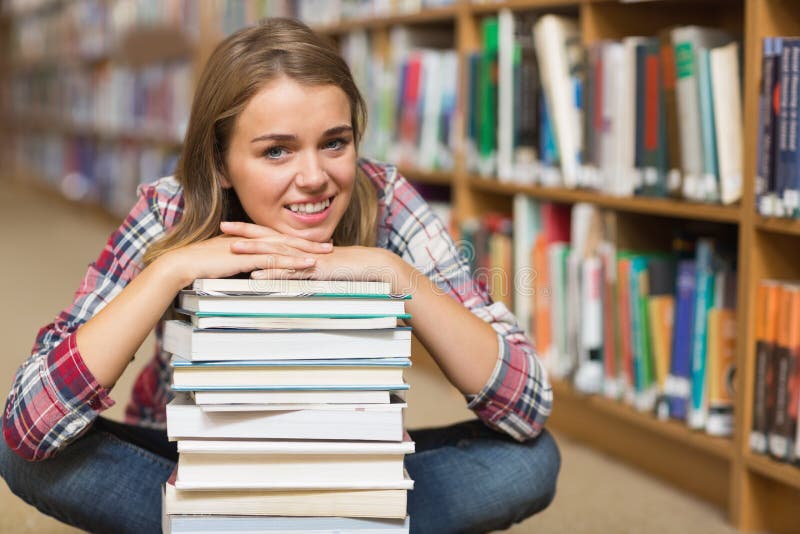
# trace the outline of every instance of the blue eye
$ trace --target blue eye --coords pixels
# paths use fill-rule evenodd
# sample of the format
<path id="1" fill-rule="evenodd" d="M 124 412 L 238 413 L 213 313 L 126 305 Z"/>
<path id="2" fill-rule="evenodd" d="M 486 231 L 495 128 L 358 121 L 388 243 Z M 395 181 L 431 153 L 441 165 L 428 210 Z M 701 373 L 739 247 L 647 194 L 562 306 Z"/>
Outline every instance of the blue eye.
<path id="1" fill-rule="evenodd" d="M 285 148 L 278 146 L 268 148 L 264 153 L 264 156 L 270 159 L 279 159 L 284 156 L 287 152 Z"/>
<path id="2" fill-rule="evenodd" d="M 324 146 L 325 149 L 334 150 L 340 150 L 346 146 L 347 140 L 340 138 L 335 138 L 337 139 L 332 139 L 326 142 Z"/>

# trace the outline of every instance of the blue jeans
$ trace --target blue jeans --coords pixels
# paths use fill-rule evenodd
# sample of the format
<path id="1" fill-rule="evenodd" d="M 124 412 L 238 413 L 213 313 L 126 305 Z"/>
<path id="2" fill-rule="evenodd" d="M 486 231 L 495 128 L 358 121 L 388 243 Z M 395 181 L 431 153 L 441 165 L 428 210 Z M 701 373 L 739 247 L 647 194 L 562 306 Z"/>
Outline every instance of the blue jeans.
<path id="1" fill-rule="evenodd" d="M 504 529 L 545 508 L 553 500 L 560 463 L 559 451 L 550 434 L 545 431 L 535 440 L 521 444 L 488 428 L 478 421 L 470 421 L 446 427 L 409 432 L 416 443 L 416 452 L 406 457 L 406 468 L 415 482 L 415 489 L 407 494 L 412 533 L 476 533 Z M 28 462 L 20 458 L 0 438 L 0 473 L 14 493 L 44 513 L 73 526 L 92 532 L 136 533 L 161 532 L 161 487 L 173 470 L 177 456 L 174 443 L 167 442 L 165 432 L 113 422 L 100 417 L 86 434 L 62 450 L 53 458 L 39 462 Z"/>

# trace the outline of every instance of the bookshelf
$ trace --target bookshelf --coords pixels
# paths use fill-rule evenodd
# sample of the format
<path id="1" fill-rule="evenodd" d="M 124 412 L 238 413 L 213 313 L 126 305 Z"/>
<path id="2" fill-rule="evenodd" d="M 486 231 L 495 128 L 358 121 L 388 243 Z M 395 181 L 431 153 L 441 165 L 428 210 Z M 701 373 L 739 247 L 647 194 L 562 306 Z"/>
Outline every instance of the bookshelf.
<path id="1" fill-rule="evenodd" d="M 744 531 L 798 532 L 800 527 L 795 508 L 800 498 L 800 469 L 750 453 L 747 441 L 752 419 L 755 348 L 754 305 L 758 281 L 764 278 L 799 279 L 800 271 L 800 222 L 765 218 L 756 215 L 754 186 L 762 37 L 800 34 L 800 4 L 790 0 L 658 0 L 625 4 L 615 0 L 510 0 L 475 4 L 465 1 L 412 13 L 357 19 L 317 27 L 336 41 L 355 31 L 367 31 L 382 54 L 388 53 L 390 29 L 400 26 L 441 28 L 453 37 L 451 46 L 459 53 L 459 91 L 469 86 L 464 74 L 467 54 L 480 46 L 480 21 L 506 7 L 516 12 L 563 13 L 577 15 L 584 43 L 635 35 L 651 35 L 674 24 L 700 24 L 721 27 L 743 37 L 744 169 L 743 200 L 735 206 L 699 204 L 676 200 L 635 197 L 623 198 L 589 191 L 511 184 L 469 173 L 463 151 L 456 153 L 453 171 L 433 171 L 402 167 L 402 172 L 414 182 L 450 187 L 454 220 L 459 221 L 490 211 L 511 212 L 512 196 L 521 193 L 534 198 L 562 203 L 590 202 L 650 228 L 695 222 L 720 227 L 737 245 L 738 274 L 736 431 L 732 439 L 713 438 L 606 399 L 581 395 L 565 382 L 555 381 L 555 410 L 549 423 L 553 428 L 626 461 L 718 506 L 736 527 Z M 147 53 L 98 55 L 90 58 L 72 58 L 80 67 L 120 61 L 141 66 L 182 58 L 190 60 L 195 78 L 213 48 L 226 31 L 220 23 L 221 11 L 234 20 L 243 15 L 211 2 L 202 2 L 194 19 L 195 31 L 175 38 L 173 28 L 158 26 L 145 29 L 133 27 L 127 37 L 133 44 L 122 49 L 144 48 L 158 35 L 170 42 Z M 112 143 L 168 144 L 175 151 L 179 143 L 128 129 L 111 132 L 92 126 L 81 126 L 51 117 L 12 116 L 6 99 L 3 124 L 0 133 L 50 130 L 61 136 L 86 136 Z M 33 11 L 0 14 L 0 36 L 8 35 L 3 26 L 63 8 L 57 0 Z M 45 56 L 14 64 L 14 73 L 53 64 L 56 58 Z M 0 38 L 0 73 L 9 72 L 8 45 Z M 461 98 L 459 111 L 463 117 L 465 104 Z"/>

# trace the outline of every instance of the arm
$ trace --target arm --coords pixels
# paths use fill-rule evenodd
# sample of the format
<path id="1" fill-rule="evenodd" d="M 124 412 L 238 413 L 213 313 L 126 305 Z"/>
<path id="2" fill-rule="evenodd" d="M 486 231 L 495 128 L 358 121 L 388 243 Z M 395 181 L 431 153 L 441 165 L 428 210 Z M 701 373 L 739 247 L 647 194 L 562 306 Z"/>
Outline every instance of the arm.
<path id="1" fill-rule="evenodd" d="M 433 295 L 427 283 L 411 285 L 413 298 L 409 307 L 416 334 L 448 377 L 469 400 L 468 406 L 487 424 L 519 440 L 529 439 L 538 435 L 551 411 L 552 392 L 546 373 L 529 340 L 504 304 L 492 302 L 486 290 L 472 279 L 467 261 L 463 258 L 441 222 L 432 212 L 426 203 L 401 176 L 387 180 L 387 246 L 434 286 Z"/>
<path id="2" fill-rule="evenodd" d="M 120 228 L 112 235 L 100 256 L 89 268 L 71 306 L 62 312 L 53 323 L 41 329 L 31 355 L 18 371 L 6 404 L 3 420 L 3 435 L 11 449 L 27 460 L 41 460 L 49 457 L 84 432 L 99 413 L 113 405 L 109 392 L 151 329 L 155 326 L 180 289 L 198 277 L 222 277 L 263 267 L 268 262 L 288 268 L 305 268 L 297 248 L 288 250 L 285 239 L 272 241 L 273 246 L 284 246 L 280 253 L 269 255 L 241 255 L 231 252 L 231 238 L 219 237 L 196 243 L 165 255 L 142 271 L 140 265 L 145 250 L 164 233 L 163 216 L 175 209 L 174 199 L 166 199 L 152 186 L 145 186 L 143 194 Z M 294 244 L 301 249 L 304 243 L 315 252 L 324 252 L 321 245 L 296 240 Z"/>

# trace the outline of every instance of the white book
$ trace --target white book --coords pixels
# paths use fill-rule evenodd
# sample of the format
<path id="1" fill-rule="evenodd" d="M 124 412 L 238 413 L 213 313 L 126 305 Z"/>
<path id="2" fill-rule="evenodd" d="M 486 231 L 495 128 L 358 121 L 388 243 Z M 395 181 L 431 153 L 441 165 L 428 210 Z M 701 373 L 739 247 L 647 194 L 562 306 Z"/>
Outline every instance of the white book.
<path id="1" fill-rule="evenodd" d="M 677 69 L 676 94 L 676 102 L 680 134 L 682 170 L 684 175 L 683 188 L 683 197 L 694 200 L 702 200 L 704 190 L 702 181 L 705 170 L 700 110 L 700 90 L 698 80 L 698 49 L 703 48 L 711 48 L 723 45 L 730 41 L 730 36 L 721 30 L 696 26 L 685 26 L 672 29 L 672 41 L 675 48 L 675 56 Z"/>
<path id="2" fill-rule="evenodd" d="M 200 312 L 210 314 L 230 314 L 237 315 L 260 314 L 267 316 L 293 316 L 326 318 L 350 318 L 368 315 L 396 316 L 405 314 L 405 298 L 383 298 L 364 295 L 347 297 L 333 296 L 304 296 L 296 297 L 277 295 L 203 295 L 183 290 L 179 295 L 178 307 L 191 312 Z"/>
<path id="3" fill-rule="evenodd" d="M 329 517 L 293 517 L 267 516 L 189 515 L 168 515 L 163 516 L 162 529 L 165 534 L 231 534 L 235 533 L 252 534 L 340 534 L 344 533 L 363 534 L 409 534 L 410 518 L 400 519 Z"/>
<path id="4" fill-rule="evenodd" d="M 442 102 L 442 90 L 441 69 L 442 58 L 440 52 L 433 50 L 423 50 L 422 55 L 422 100 L 421 129 L 416 161 L 421 169 L 436 169 L 436 160 L 438 149 L 438 144 L 441 106 Z"/>
<path id="5" fill-rule="evenodd" d="M 265 489 L 271 490 L 294 489 L 413 489 L 413 481 L 404 477 L 403 461 L 405 454 L 310 454 L 296 455 L 292 453 L 255 454 L 211 454 L 182 452 L 179 457 L 175 487 L 179 489 L 206 490 Z"/>
<path id="6" fill-rule="evenodd" d="M 398 319 L 410 318 L 410 315 L 394 316 L 343 318 L 315 317 L 286 317 L 227 315 L 208 315 L 200 313 L 186 311 L 178 309 L 180 313 L 185 313 L 193 326 L 200 329 L 230 329 L 275 330 L 307 329 L 320 330 L 347 330 L 370 329 L 383 329 L 396 327 Z"/>
<path id="7" fill-rule="evenodd" d="M 343 331 L 311 331 L 303 330 L 281 331 L 201 330 L 193 328 L 191 324 L 175 320 L 165 321 L 163 349 L 185 360 L 195 361 L 295 359 L 375 358 L 394 357 L 410 357 L 411 347 L 411 331 L 409 327 L 381 330 Z"/>
<path id="8" fill-rule="evenodd" d="M 403 370 L 411 365 L 410 358 L 347 359 L 335 360 L 278 360 L 256 361 L 206 362 L 189 362 L 173 356 L 171 363 L 173 370 L 173 388 L 177 389 L 182 388 L 235 387 L 256 389 L 260 387 L 293 387 L 316 386 L 320 389 L 331 386 L 403 386 Z"/>
<path id="9" fill-rule="evenodd" d="M 391 392 L 387 390 L 310 390 L 197 390 L 190 393 L 197 405 L 240 404 L 312 404 L 316 403 L 331 404 L 386 404 L 390 402 Z"/>
<path id="10" fill-rule="evenodd" d="M 272 491 L 265 490 L 219 491 L 187 491 L 178 489 L 168 482 L 165 486 L 164 506 L 166 515 L 182 514 L 189 515 L 200 514 L 215 515 L 303 517 L 310 516 L 325 517 L 329 516 L 354 517 L 405 518 L 407 514 L 407 490 L 294 490 Z"/>
<path id="11" fill-rule="evenodd" d="M 742 192 L 743 152 L 743 133 L 742 104 L 740 86 L 741 82 L 739 66 L 739 45 L 735 42 L 711 50 L 710 55 L 715 126 L 722 204 L 731 204 L 740 200 Z"/>
<path id="12" fill-rule="evenodd" d="M 403 410 L 407 405 L 402 402 L 388 404 L 340 405 L 315 405 L 311 408 L 298 409 L 296 405 L 268 405 L 257 407 L 246 407 L 230 405 L 218 406 L 196 406 L 187 395 L 179 393 L 167 406 L 167 432 L 170 440 L 189 439 L 292 439 L 399 441 L 403 440 Z M 238 411 L 228 411 L 231 407 Z"/>
<path id="13" fill-rule="evenodd" d="M 514 15 L 510 9 L 504 8 L 499 11 L 498 18 L 498 86 L 497 137 L 497 171 L 499 180 L 505 182 L 513 180 L 514 118 L 514 73 L 513 62 L 515 39 L 515 26 Z"/>
<path id="14" fill-rule="evenodd" d="M 541 81 L 545 93 L 558 147 L 563 185 L 572 189 L 577 185 L 579 157 L 581 141 L 581 119 L 575 96 L 575 81 L 572 77 L 572 68 L 579 62 L 580 34 L 576 20 L 561 16 L 548 14 L 541 17 L 532 28 L 538 62 L 540 67 Z"/>
<path id="15" fill-rule="evenodd" d="M 314 294 L 318 293 L 331 294 L 363 294 L 388 295 L 391 291 L 391 284 L 387 282 L 339 280 L 280 280 L 232 279 L 196 279 L 192 285 L 193 291 L 207 293 L 221 293 L 256 294 L 271 293 L 294 294 Z"/>
<path id="16" fill-rule="evenodd" d="M 514 286 L 516 290 L 514 294 L 514 309 L 515 315 L 522 329 L 532 335 L 532 300 L 534 296 L 534 284 L 536 280 L 536 274 L 533 269 L 531 255 L 535 240 L 540 231 L 540 202 L 524 194 L 516 194 L 513 200 L 513 226 Z"/>

